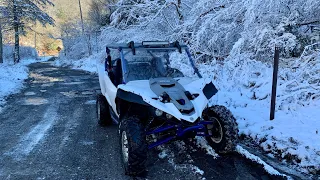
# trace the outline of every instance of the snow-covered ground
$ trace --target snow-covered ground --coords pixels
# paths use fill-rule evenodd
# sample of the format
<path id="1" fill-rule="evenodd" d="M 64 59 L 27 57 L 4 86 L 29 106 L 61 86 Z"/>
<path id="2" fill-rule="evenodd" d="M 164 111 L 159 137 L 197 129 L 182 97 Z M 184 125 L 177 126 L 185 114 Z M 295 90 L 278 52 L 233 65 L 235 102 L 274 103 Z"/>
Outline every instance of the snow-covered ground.
<path id="1" fill-rule="evenodd" d="M 275 119 L 270 122 L 270 100 L 272 76 L 272 68 L 265 65 L 259 62 L 251 61 L 242 64 L 239 69 L 228 72 L 228 65 L 223 65 L 220 70 L 213 71 L 212 73 L 217 74 L 217 86 L 220 91 L 212 102 L 212 104 L 221 104 L 226 106 L 232 111 L 236 118 L 239 125 L 240 135 L 242 134 L 251 139 L 272 157 L 280 158 L 284 161 L 292 162 L 298 166 L 298 169 L 304 172 L 316 174 L 320 169 L 320 135 L 319 131 L 320 127 L 320 100 L 317 93 L 316 85 L 309 84 L 310 79 L 305 79 L 307 75 L 319 70 L 320 55 L 312 60 L 319 63 L 313 68 L 309 68 L 304 72 L 296 72 L 292 71 L 288 68 L 280 66 Z"/>
<path id="2" fill-rule="evenodd" d="M 51 57 L 42 57 L 38 60 L 32 59 L 22 59 L 20 63 L 16 64 L 5 62 L 2 64 L 0 64 L 0 111 L 1 113 L 1 108 L 5 103 L 5 97 L 13 93 L 15 93 L 23 87 L 23 84 L 24 80 L 28 78 L 28 70 L 27 65 L 28 65 L 35 62 L 45 61 L 49 59 Z"/>
<path id="3" fill-rule="evenodd" d="M 294 111 L 277 111 L 275 119 L 272 121 L 269 120 L 269 111 L 270 103 L 267 101 L 258 101 L 250 100 L 249 98 L 241 96 L 239 92 L 220 92 L 218 99 L 218 104 L 223 104 L 228 106 L 235 116 L 239 125 L 240 135 L 243 134 L 253 139 L 255 143 L 259 145 L 268 153 L 270 153 L 271 157 L 279 157 L 283 158 L 283 161 L 292 161 L 297 164 L 305 172 L 309 171 L 314 173 L 320 169 L 320 136 L 319 131 L 320 127 L 320 123 L 319 119 L 320 115 L 320 108 L 319 101 L 304 107 L 301 107 Z"/>
<path id="4" fill-rule="evenodd" d="M 95 73 L 96 71 L 96 60 L 99 59 L 103 59 L 101 52 L 100 54 L 95 54 L 92 56 L 88 58 L 86 58 L 79 60 L 74 60 L 59 58 L 52 63 L 53 65 L 58 66 L 68 66 L 74 69 L 79 69 Z"/>

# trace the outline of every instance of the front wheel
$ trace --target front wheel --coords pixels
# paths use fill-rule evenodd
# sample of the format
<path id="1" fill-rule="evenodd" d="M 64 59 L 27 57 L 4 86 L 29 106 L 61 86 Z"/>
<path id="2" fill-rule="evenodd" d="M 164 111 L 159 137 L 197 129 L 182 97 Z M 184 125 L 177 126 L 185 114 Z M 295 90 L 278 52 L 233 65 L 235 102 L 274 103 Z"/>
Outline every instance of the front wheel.
<path id="1" fill-rule="evenodd" d="M 210 135 L 206 138 L 208 142 L 216 152 L 221 153 L 229 153 L 234 151 L 237 143 L 238 141 L 238 126 L 236 122 L 236 120 L 232 114 L 226 107 L 222 106 L 214 106 L 209 109 L 206 119 L 209 121 L 213 121 L 211 122 L 213 123 L 206 126 L 207 134 Z"/>
<path id="2" fill-rule="evenodd" d="M 132 116 L 134 117 L 125 117 L 125 118 L 121 120 L 119 127 L 120 131 L 120 140 L 121 154 L 123 165 L 125 170 L 125 174 L 131 176 L 136 176 L 144 172 L 145 170 L 145 165 L 147 157 L 147 150 L 146 135 L 143 126 L 140 121 L 138 117 Z"/>

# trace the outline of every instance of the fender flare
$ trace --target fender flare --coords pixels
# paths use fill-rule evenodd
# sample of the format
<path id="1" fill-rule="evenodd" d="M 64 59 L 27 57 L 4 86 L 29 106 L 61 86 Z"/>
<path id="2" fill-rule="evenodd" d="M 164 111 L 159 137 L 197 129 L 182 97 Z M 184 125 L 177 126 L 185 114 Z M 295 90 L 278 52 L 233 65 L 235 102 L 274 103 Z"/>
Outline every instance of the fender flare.
<path id="1" fill-rule="evenodd" d="M 123 100 L 133 103 L 142 104 L 140 105 L 150 106 L 149 104 L 145 102 L 141 96 L 133 93 L 132 92 L 128 92 L 121 89 L 118 89 L 116 97 Z"/>
<path id="2" fill-rule="evenodd" d="M 211 82 L 208 84 L 206 84 L 202 91 L 203 91 L 203 92 L 205 96 L 208 100 L 215 95 L 218 91 L 214 84 Z"/>

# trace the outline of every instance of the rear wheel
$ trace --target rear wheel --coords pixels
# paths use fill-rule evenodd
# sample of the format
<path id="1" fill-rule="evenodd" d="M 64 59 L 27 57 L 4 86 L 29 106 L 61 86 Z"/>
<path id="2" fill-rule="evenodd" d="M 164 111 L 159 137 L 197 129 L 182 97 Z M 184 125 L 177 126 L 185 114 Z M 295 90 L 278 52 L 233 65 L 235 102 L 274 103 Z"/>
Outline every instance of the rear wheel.
<path id="1" fill-rule="evenodd" d="M 106 99 L 102 94 L 98 94 L 97 96 L 96 107 L 97 117 L 99 125 L 103 126 L 107 126 L 112 124 L 112 121 L 109 109 L 109 107 L 108 103 Z"/>
<path id="2" fill-rule="evenodd" d="M 143 126 L 140 121 L 138 117 L 132 116 L 134 117 L 125 117 L 125 118 L 121 120 L 119 128 L 120 130 L 120 139 L 121 155 L 126 175 L 135 176 L 139 175 L 145 171 L 145 165 L 147 157 L 147 148 L 146 137 L 145 132 Z"/>
<path id="3" fill-rule="evenodd" d="M 207 120 L 212 122 L 212 124 L 206 126 L 207 130 L 207 132 L 210 136 L 206 138 L 208 142 L 212 147 L 216 151 L 219 153 L 229 153 L 234 151 L 238 141 L 238 126 L 236 122 L 236 120 L 232 114 L 226 107 L 222 106 L 214 106 L 209 109 Z"/>

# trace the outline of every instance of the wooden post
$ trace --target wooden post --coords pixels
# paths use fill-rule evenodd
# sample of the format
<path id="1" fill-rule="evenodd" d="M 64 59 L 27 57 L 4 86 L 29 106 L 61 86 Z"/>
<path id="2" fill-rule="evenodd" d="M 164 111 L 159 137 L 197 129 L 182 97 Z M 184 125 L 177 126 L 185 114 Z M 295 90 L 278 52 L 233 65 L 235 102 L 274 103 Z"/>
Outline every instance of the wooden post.
<path id="1" fill-rule="evenodd" d="M 272 88 L 271 101 L 270 116 L 270 120 L 274 120 L 275 116 L 275 112 L 276 98 L 277 82 L 278 71 L 279 61 L 280 50 L 279 47 L 275 47 L 274 62 L 273 77 Z"/>

